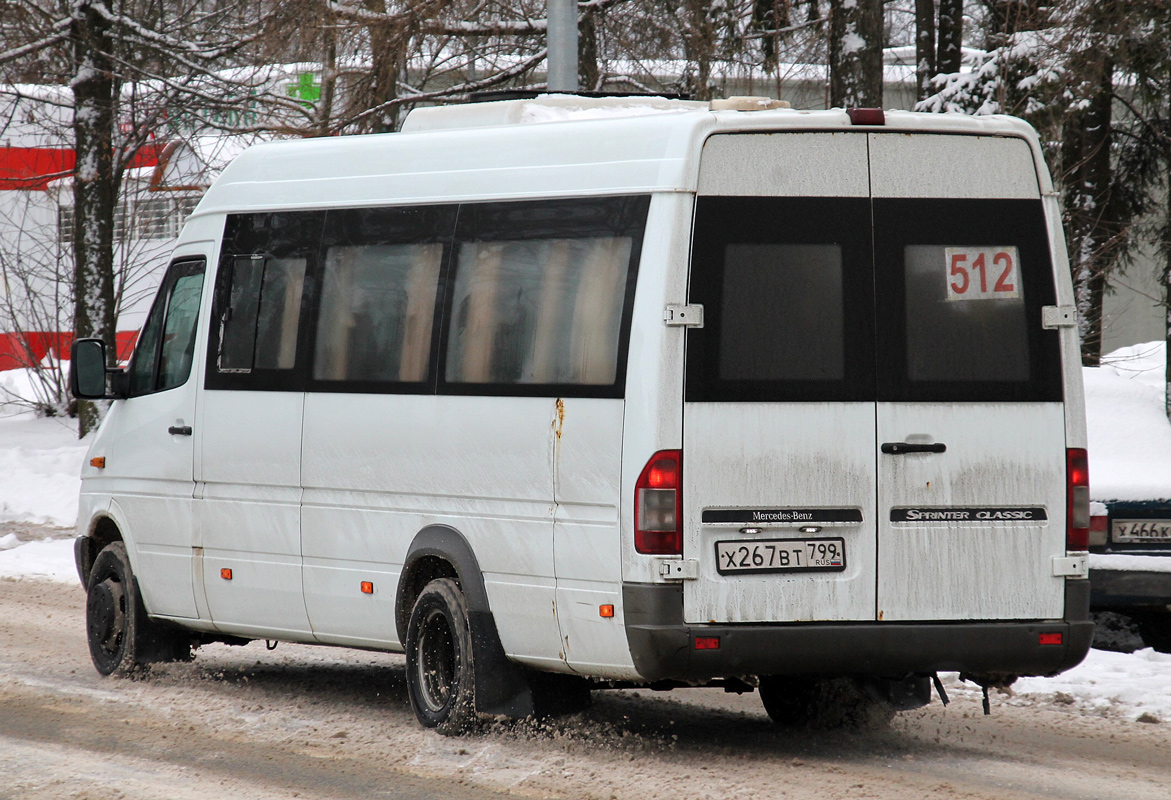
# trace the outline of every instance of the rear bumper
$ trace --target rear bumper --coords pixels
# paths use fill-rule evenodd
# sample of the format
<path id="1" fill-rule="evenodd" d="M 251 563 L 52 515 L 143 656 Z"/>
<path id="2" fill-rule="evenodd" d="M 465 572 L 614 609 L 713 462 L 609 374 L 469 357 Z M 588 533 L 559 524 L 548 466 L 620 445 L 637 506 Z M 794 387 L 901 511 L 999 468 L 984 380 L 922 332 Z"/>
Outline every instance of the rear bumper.
<path id="1" fill-rule="evenodd" d="M 636 670 L 648 681 L 669 680 L 700 681 L 716 678 L 749 675 L 866 675 L 893 677 L 940 671 L 957 671 L 977 674 L 1052 675 L 1073 667 L 1087 655 L 1093 635 L 1093 624 L 1089 620 L 1089 580 L 1066 581 L 1066 614 L 1062 620 L 895 623 L 824 623 L 693 625 L 683 623 L 682 585 L 626 583 L 622 586 L 627 637 Z M 694 650 L 696 637 L 720 637 L 719 650 Z M 1062 633 L 1062 645 L 1040 645 L 1037 637 L 1043 633 Z"/>
<path id="2" fill-rule="evenodd" d="M 1104 610 L 1112 608 L 1142 606 L 1164 606 L 1171 605 L 1171 572 L 1158 572 L 1098 569 L 1090 569 L 1089 576 L 1091 587 L 1091 607 L 1095 610 Z M 1158 557 L 1163 560 L 1167 557 Z"/>

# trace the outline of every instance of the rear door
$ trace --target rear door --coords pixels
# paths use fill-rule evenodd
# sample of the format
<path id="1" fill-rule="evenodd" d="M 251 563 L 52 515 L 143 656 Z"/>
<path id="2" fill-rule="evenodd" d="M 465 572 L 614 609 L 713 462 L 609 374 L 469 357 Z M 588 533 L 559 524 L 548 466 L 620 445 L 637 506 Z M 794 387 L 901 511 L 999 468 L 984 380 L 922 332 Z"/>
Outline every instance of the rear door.
<path id="1" fill-rule="evenodd" d="M 1037 180 L 1028 143 L 1012 138 L 870 134 L 879 343 L 877 381 L 879 535 L 877 608 L 879 620 L 1059 618 L 1064 604 L 1064 578 L 1053 576 L 1051 558 L 1065 552 L 1065 432 L 1058 333 L 1041 327 L 1042 306 L 1055 303 L 1053 271 Z"/>
<path id="2" fill-rule="evenodd" d="M 716 135 L 704 146 L 696 208 L 689 302 L 704 305 L 704 326 L 688 331 L 684 419 L 684 557 L 699 561 L 699 578 L 684 584 L 686 622 L 728 622 L 1054 618 L 1062 614 L 1064 579 L 1052 575 L 1052 556 L 1064 554 L 1065 487 L 1064 420 L 1058 335 L 1041 327 L 1042 307 L 1054 303 L 1053 270 L 1035 168 L 1027 141 L 1009 138 L 848 132 Z"/>
<path id="3" fill-rule="evenodd" d="M 689 622 L 753 622 L 777 620 L 871 620 L 875 617 L 876 507 L 872 249 L 865 133 L 788 133 L 713 136 L 704 147 L 696 212 L 689 302 L 705 306 L 705 326 L 688 331 L 683 456 L 685 556 L 700 561 L 700 578 L 684 583 L 685 619 Z"/>

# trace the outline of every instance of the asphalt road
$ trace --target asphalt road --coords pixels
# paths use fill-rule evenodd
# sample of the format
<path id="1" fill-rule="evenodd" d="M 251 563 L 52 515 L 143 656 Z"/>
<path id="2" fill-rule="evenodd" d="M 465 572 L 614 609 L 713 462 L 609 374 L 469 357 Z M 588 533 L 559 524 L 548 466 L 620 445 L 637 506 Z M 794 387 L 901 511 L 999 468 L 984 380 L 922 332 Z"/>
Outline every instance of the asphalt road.
<path id="1" fill-rule="evenodd" d="M 953 686 L 954 703 L 901 714 L 890 726 L 874 730 L 778 730 L 766 718 L 755 695 L 727 695 L 717 690 L 597 692 L 590 712 L 542 724 L 495 722 L 473 735 L 452 740 L 419 728 L 407 704 L 402 659 L 394 655 L 305 646 L 205 646 L 192 663 L 159 666 L 138 680 L 100 678 L 89 663 L 82 614 L 84 597 L 80 587 L 29 580 L 0 580 L 0 798 L 197 800 L 201 798 L 490 798 L 510 796 L 646 800 L 690 798 L 962 798 L 1006 800 L 1021 798 L 1164 800 L 1171 796 L 1171 723 L 1142 724 L 1111 714 L 1091 714 L 1060 702 L 1019 705 L 994 697 L 994 716 L 981 716 L 977 696 Z"/>

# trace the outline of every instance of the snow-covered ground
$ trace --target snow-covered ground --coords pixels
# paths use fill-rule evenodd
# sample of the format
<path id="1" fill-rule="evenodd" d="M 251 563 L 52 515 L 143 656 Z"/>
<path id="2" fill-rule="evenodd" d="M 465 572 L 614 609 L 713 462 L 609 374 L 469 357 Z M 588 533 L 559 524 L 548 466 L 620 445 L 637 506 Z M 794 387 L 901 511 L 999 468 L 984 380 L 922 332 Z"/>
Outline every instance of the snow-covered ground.
<path id="1" fill-rule="evenodd" d="M 1171 497 L 1171 426 L 1163 412 L 1164 352 L 1161 342 L 1125 348 L 1107 356 L 1103 368 L 1085 370 L 1092 494 L 1097 499 L 1153 499 Z M 0 522 L 20 521 L 61 526 L 75 524 L 80 465 L 87 445 L 78 441 L 71 420 L 37 419 L 4 403 L 4 391 L 17 386 L 22 378 L 17 374 L 0 372 Z M 1056 678 L 1026 678 L 1013 685 L 1013 695 L 995 702 L 1019 704 L 1053 703 L 1080 708 L 1085 713 L 1171 721 L 1171 656 L 1146 649 L 1130 654 L 1092 650 L 1082 665 Z M 77 581 L 70 538 L 52 537 L 42 541 L 21 542 L 15 534 L 0 535 L 0 579 L 38 579 L 70 583 Z M 962 687 L 953 675 L 947 680 L 951 692 L 977 691 Z"/>
<path id="2" fill-rule="evenodd" d="M 80 483 L 80 465 L 87 446 L 78 440 L 75 420 L 64 418 L 36 418 L 22 406 L 14 402 L 14 398 L 30 398 L 35 396 L 29 374 L 24 370 L 0 371 L 0 522 L 21 521 L 58 526 L 73 526 L 76 521 Z"/>

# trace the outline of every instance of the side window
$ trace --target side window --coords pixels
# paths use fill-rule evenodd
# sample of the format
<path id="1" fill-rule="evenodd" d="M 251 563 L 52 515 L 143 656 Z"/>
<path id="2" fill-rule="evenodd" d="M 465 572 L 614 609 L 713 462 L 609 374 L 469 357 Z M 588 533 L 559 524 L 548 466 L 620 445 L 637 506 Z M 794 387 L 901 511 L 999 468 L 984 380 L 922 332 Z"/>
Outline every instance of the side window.
<path id="1" fill-rule="evenodd" d="M 529 387 L 521 393 L 541 393 L 540 387 L 593 387 L 593 394 L 620 394 L 625 371 L 623 354 L 629 329 L 629 303 L 648 205 L 647 198 L 607 198 L 539 203 L 488 204 L 461 208 L 456 264 L 446 339 L 444 380 L 450 389 L 510 392 L 506 387 Z"/>
<path id="2" fill-rule="evenodd" d="M 183 385 L 189 378 L 193 358 L 199 307 L 204 275 L 201 263 L 199 273 L 183 275 L 176 278 L 170 295 L 159 357 L 158 391 Z"/>
<path id="3" fill-rule="evenodd" d="M 182 386 L 189 378 L 193 356 L 205 267 L 203 260 L 175 262 L 168 271 L 155 302 L 140 334 L 130 369 L 131 395 L 141 395 Z"/>
<path id="4" fill-rule="evenodd" d="M 282 259 L 259 257 L 246 257 L 233 260 L 227 313 L 223 319 L 223 331 L 221 339 L 220 370 L 227 372 L 250 372 L 254 369 L 291 369 L 295 364 L 298 330 L 307 260 L 303 258 Z"/>
<path id="5" fill-rule="evenodd" d="M 298 389 L 298 352 L 302 338 L 302 309 L 310 306 L 305 295 L 312 290 L 313 261 L 320 246 L 323 212 L 287 212 L 279 213 L 229 216 L 226 226 L 221 264 L 216 286 L 211 347 L 208 354 L 208 389 Z"/>
<path id="6" fill-rule="evenodd" d="M 419 245 L 338 246 L 327 249 L 315 354 L 314 378 L 322 380 L 421 382 L 427 377 L 439 273 L 442 262 L 443 244 L 434 243 Z"/>
<path id="7" fill-rule="evenodd" d="M 375 208 L 332 211 L 327 216 L 320 301 L 314 346 L 313 381 L 343 383 L 330 390 L 387 390 L 387 384 L 407 384 L 402 391 L 419 391 L 430 382 L 441 274 L 454 230 L 455 206 L 435 207 Z"/>

